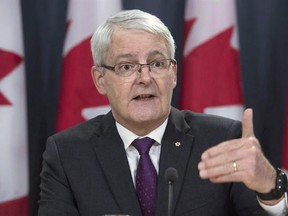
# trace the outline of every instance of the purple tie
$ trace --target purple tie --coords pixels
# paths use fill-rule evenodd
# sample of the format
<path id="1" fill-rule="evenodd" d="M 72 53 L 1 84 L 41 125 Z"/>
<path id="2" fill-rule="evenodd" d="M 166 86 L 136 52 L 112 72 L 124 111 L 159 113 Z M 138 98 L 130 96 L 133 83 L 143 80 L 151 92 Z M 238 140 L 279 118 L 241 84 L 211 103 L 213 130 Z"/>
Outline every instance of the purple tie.
<path id="1" fill-rule="evenodd" d="M 140 155 L 140 159 L 138 164 L 136 176 L 136 190 L 141 207 L 142 212 L 143 216 L 154 216 L 156 207 L 156 184 L 157 174 L 155 169 L 149 156 L 149 151 L 151 147 L 155 141 L 149 138 L 150 137 L 146 137 L 141 139 L 135 139 L 132 144 L 138 151 Z"/>

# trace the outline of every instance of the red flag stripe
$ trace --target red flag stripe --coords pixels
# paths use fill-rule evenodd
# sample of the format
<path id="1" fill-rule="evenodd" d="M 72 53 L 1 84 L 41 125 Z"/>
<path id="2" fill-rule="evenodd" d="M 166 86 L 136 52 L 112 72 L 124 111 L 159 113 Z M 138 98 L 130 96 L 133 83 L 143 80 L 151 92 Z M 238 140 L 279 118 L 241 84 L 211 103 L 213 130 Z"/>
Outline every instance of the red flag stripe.
<path id="1" fill-rule="evenodd" d="M 26 196 L 18 199 L 16 199 L 2 203 L 0 203 L 0 216 L 28 216 L 28 197 Z"/>

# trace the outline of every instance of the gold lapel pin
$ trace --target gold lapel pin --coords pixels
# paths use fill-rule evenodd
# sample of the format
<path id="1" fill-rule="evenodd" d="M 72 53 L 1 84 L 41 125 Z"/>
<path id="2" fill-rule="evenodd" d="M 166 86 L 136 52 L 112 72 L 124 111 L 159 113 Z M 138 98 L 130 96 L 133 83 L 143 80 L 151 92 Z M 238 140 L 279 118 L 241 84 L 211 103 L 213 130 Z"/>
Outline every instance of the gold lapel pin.
<path id="1" fill-rule="evenodd" d="M 175 142 L 175 146 L 178 147 L 182 144 L 179 142 Z"/>

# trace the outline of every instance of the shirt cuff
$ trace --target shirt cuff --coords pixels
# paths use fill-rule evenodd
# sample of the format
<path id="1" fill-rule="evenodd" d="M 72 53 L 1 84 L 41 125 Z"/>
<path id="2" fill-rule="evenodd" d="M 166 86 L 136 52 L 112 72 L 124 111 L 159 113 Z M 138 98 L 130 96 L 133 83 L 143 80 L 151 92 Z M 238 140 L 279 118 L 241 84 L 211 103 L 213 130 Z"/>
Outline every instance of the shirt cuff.
<path id="1" fill-rule="evenodd" d="M 285 216 L 287 213 L 287 193 L 285 193 L 284 198 L 280 202 L 275 205 L 271 206 L 270 205 L 266 205 L 259 200 L 257 196 L 257 198 L 260 205 L 269 215 L 274 216 Z"/>

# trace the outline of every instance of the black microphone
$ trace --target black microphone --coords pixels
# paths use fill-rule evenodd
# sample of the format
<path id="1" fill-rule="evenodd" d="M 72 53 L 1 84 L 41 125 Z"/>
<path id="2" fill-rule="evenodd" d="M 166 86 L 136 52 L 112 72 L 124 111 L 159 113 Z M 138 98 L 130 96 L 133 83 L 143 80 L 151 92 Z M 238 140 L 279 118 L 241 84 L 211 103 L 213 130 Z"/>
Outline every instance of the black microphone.
<path id="1" fill-rule="evenodd" d="M 172 210 L 173 194 L 173 184 L 178 178 L 178 172 L 175 168 L 171 167 L 169 168 L 167 168 L 165 172 L 165 179 L 168 183 L 169 188 L 168 195 L 168 216 L 172 216 Z"/>

